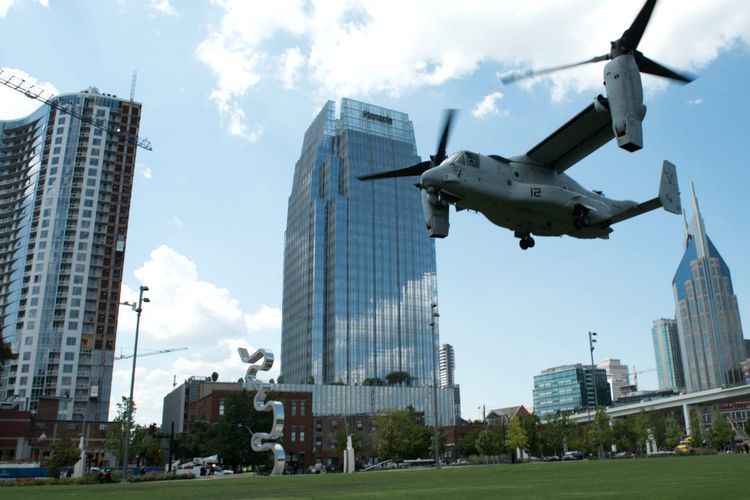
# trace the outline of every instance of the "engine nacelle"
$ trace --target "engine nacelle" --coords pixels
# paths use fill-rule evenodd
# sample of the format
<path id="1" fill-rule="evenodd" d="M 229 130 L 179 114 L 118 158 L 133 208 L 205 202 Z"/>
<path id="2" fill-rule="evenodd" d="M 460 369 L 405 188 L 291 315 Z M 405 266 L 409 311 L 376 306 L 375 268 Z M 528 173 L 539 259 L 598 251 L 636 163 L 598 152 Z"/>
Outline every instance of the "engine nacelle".
<path id="1" fill-rule="evenodd" d="M 449 231 L 449 204 L 439 201 L 437 196 L 426 191 L 422 191 L 422 202 L 425 219 L 428 233 L 430 237 L 443 238 L 447 236 Z"/>
<path id="2" fill-rule="evenodd" d="M 643 145 L 642 122 L 647 109 L 643 103 L 643 93 L 640 72 L 633 55 L 621 55 L 607 63 L 604 68 L 604 78 L 612 121 L 613 130 L 619 147 L 631 152 L 641 149 Z"/>

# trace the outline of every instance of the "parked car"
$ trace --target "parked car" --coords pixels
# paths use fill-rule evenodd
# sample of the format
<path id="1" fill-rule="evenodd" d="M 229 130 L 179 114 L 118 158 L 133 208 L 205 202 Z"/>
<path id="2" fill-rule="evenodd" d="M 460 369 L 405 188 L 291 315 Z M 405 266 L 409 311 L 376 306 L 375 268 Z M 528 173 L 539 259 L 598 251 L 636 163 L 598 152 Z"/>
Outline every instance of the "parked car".
<path id="1" fill-rule="evenodd" d="M 462 457 L 460 457 L 452 463 L 454 464 L 452 465 L 459 465 L 457 466 L 464 465 L 468 465 L 469 463 L 469 462 L 466 458 Z"/>
<path id="2" fill-rule="evenodd" d="M 223 469 L 219 467 L 217 467 L 214 471 L 214 475 L 233 475 L 234 471 L 230 469 Z"/>
<path id="3" fill-rule="evenodd" d="M 562 460 L 565 461 L 572 461 L 583 460 L 584 457 L 582 453 L 578 451 L 568 451 L 563 455 Z"/>
<path id="4" fill-rule="evenodd" d="M 543 459 L 544 462 L 557 462 L 561 461 L 561 458 L 559 456 L 555 455 L 550 455 L 552 456 L 544 456 Z"/>
<path id="5" fill-rule="evenodd" d="M 626 458 L 634 458 L 635 455 L 633 453 L 624 451 L 616 452 L 613 456 L 613 458 L 619 459 Z"/>

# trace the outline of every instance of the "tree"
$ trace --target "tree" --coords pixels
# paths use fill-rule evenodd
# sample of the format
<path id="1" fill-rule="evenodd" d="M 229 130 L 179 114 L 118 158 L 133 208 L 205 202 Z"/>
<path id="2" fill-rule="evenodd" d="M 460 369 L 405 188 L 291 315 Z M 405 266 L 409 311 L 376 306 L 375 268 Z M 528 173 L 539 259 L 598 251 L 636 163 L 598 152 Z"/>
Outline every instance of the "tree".
<path id="1" fill-rule="evenodd" d="M 214 371 L 211 375 L 211 380 L 212 382 L 216 382 L 218 380 L 219 376 L 219 374 L 218 373 Z"/>
<path id="2" fill-rule="evenodd" d="M 123 396 L 121 400 L 117 405 L 117 415 L 110 425 L 105 442 L 105 449 L 115 456 L 118 464 L 120 464 L 124 454 L 126 430 L 129 425 L 130 431 L 129 455 L 126 462 L 130 463 L 132 458 L 138 453 L 133 445 L 135 434 L 135 426 L 133 423 L 136 410 L 135 404 L 132 405 L 131 418 L 128 423 L 128 410 L 130 399 Z"/>
<path id="3" fill-rule="evenodd" d="M 76 447 L 71 439 L 67 436 L 62 436 L 53 443 L 50 449 L 50 456 L 46 461 L 47 473 L 48 477 L 55 478 L 59 477 L 60 473 L 60 469 L 75 465 L 81 457 L 81 451 Z"/>
<path id="4" fill-rule="evenodd" d="M 516 415 L 509 421 L 505 442 L 506 446 L 512 451 L 519 449 L 523 450 L 527 448 L 528 443 L 526 434 L 520 420 Z"/>
<path id="5" fill-rule="evenodd" d="M 369 378 L 369 377 L 364 379 L 362 385 L 367 386 L 381 386 L 385 385 L 385 382 L 381 379 L 376 377 L 372 378 Z"/>
<path id="6" fill-rule="evenodd" d="M 730 425 L 717 409 L 714 414 L 709 439 L 712 447 L 718 450 L 723 450 L 731 446 L 733 442 L 735 434 Z"/>
<path id="7" fill-rule="evenodd" d="M 677 420 L 674 416 L 670 414 L 666 419 L 665 424 L 665 444 L 667 448 L 672 450 L 678 446 L 681 440 L 682 436 L 682 430 Z"/>
<path id="8" fill-rule="evenodd" d="M 542 439 L 541 432 L 539 428 L 540 420 L 538 416 L 534 414 L 529 414 L 520 417 L 521 424 L 527 437 L 527 446 L 531 454 L 540 455 L 542 448 Z"/>
<path id="9" fill-rule="evenodd" d="M 477 428 L 478 429 L 473 429 L 459 438 L 456 444 L 456 453 L 458 457 L 466 457 L 479 454 L 476 444 L 479 434 L 485 429 Z"/>
<path id="10" fill-rule="evenodd" d="M 607 447 L 611 446 L 613 439 L 613 433 L 610 424 L 610 420 L 606 412 L 606 408 L 601 406 L 597 408 L 595 416 L 589 431 L 589 437 L 592 447 L 598 450 L 600 458 L 603 458 L 603 450 Z"/>
<path id="11" fill-rule="evenodd" d="M 271 453 L 259 453 L 252 451 L 250 442 L 251 436 L 249 429 L 255 432 L 269 432 L 273 424 L 273 413 L 269 411 L 259 412 L 255 410 L 254 405 L 255 392 L 243 389 L 227 396 L 224 405 L 224 413 L 215 425 L 214 453 L 220 456 L 225 465 L 233 467 L 240 465 L 270 465 Z M 271 392 L 265 400 L 274 399 Z"/>
<path id="12" fill-rule="evenodd" d="M 497 437 L 497 435 L 488 429 L 483 429 L 478 434 L 475 443 L 476 451 L 480 454 L 489 456 L 499 454 L 499 443 Z"/>
<path id="13" fill-rule="evenodd" d="M 703 440 L 702 423 L 698 414 L 694 409 L 691 414 L 690 421 L 690 426 L 692 441 L 693 441 L 692 445 L 695 447 L 703 447 Z"/>
<path id="14" fill-rule="evenodd" d="M 388 385 L 392 385 L 409 386 L 413 380 L 411 376 L 408 372 L 404 371 L 395 371 L 386 375 L 386 381 Z"/>
<path id="15" fill-rule="evenodd" d="M 411 406 L 404 410 L 386 410 L 378 419 L 377 430 L 373 438 L 378 456 L 384 460 L 397 460 L 421 458 L 428 456 L 431 442 L 431 431 L 423 425 L 420 415 Z"/>
<path id="16" fill-rule="evenodd" d="M 567 416 L 559 413 L 551 414 L 547 415 L 547 422 L 541 432 L 541 437 L 545 454 L 555 454 L 560 456 L 566 451 L 566 447 L 571 443 L 571 440 L 576 430 L 575 424 L 570 421 Z"/>
<path id="17" fill-rule="evenodd" d="M 635 452 L 640 451 L 637 444 L 638 438 L 635 429 L 635 418 L 620 418 L 612 420 L 612 426 L 613 440 L 619 451 L 624 451 Z"/>
<path id="18" fill-rule="evenodd" d="M 638 415 L 634 417 L 634 421 L 633 423 L 636 440 L 637 449 L 641 453 L 645 451 L 647 440 L 648 442 L 650 436 L 651 420 L 650 416 L 646 412 L 642 407 Z"/>

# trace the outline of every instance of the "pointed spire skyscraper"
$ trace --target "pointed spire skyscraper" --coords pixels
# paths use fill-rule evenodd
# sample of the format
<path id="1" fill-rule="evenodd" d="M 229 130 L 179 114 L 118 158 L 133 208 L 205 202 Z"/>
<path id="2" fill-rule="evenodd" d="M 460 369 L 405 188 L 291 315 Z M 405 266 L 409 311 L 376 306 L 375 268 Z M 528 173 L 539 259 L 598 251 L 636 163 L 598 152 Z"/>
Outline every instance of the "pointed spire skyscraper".
<path id="1" fill-rule="evenodd" d="M 691 392 L 743 383 L 742 364 L 744 357 L 743 337 L 737 298 L 733 291 L 729 268 L 707 234 L 693 185 L 692 194 L 693 219 L 686 242 L 685 253 L 672 281 L 676 305 L 676 317 L 687 391 Z"/>

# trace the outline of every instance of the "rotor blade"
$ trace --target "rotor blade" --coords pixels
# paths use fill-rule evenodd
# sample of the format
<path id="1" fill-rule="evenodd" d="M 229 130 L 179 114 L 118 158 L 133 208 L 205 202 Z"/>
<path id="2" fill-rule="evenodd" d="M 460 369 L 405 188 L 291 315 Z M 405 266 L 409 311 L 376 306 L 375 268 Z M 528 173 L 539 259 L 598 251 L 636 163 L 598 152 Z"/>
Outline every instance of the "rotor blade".
<path id="1" fill-rule="evenodd" d="M 368 175 L 358 177 L 358 179 L 362 181 L 387 178 L 413 176 L 418 176 L 433 167 L 431 161 L 424 161 L 411 166 L 398 169 L 390 170 Z"/>
<path id="2" fill-rule="evenodd" d="M 648 24 L 657 0 L 647 0 L 636 18 L 628 29 L 623 34 L 620 40 L 620 46 L 632 50 L 636 49 L 641 39 Z"/>
<path id="3" fill-rule="evenodd" d="M 690 83 L 696 78 L 691 75 L 678 73 L 658 63 L 639 53 L 637 53 L 636 60 L 637 64 L 641 72 L 671 79 L 683 83 Z"/>
<path id="4" fill-rule="evenodd" d="M 539 70 L 529 70 L 514 72 L 512 72 L 500 77 L 501 83 L 508 84 L 524 79 L 538 76 L 554 72 L 587 64 L 599 62 L 610 58 L 609 54 L 598 56 L 596 56 L 584 61 L 547 68 Z"/>
<path id="5" fill-rule="evenodd" d="M 439 165 L 446 157 L 446 149 L 448 140 L 450 133 L 451 123 L 456 113 L 456 109 L 447 109 L 444 114 L 442 135 L 441 135 L 436 154 L 432 159 L 435 163 L 435 165 Z"/>

